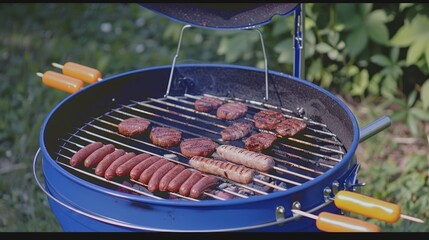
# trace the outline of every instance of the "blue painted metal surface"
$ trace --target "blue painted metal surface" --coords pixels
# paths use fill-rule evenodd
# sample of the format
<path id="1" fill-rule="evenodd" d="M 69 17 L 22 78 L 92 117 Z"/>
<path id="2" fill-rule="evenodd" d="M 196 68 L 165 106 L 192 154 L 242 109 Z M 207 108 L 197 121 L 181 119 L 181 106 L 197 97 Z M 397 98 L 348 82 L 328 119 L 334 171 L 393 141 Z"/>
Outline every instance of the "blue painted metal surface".
<path id="1" fill-rule="evenodd" d="M 343 183 L 356 162 L 354 154 L 359 141 L 359 129 L 355 117 L 345 104 L 329 92 L 309 82 L 278 72 L 270 71 L 270 78 L 285 86 L 300 86 L 293 89 L 298 95 L 311 99 L 318 99 L 325 104 L 326 115 L 331 115 L 332 120 L 342 121 L 347 128 L 345 133 L 337 132 L 347 144 L 347 152 L 336 166 L 314 179 L 284 191 L 277 191 L 264 196 L 254 196 L 247 199 L 234 199 L 226 201 L 206 200 L 197 202 L 180 200 L 159 200 L 133 194 L 119 192 L 82 179 L 60 166 L 54 159 L 57 141 L 61 136 L 56 135 L 79 126 L 94 114 L 105 113 L 122 102 L 126 102 L 133 98 L 159 97 L 163 95 L 171 66 L 160 66 L 123 73 L 93 84 L 66 98 L 51 111 L 43 123 L 39 138 L 43 160 L 43 171 L 47 188 L 53 196 L 84 212 L 106 219 L 111 219 L 118 223 L 123 223 L 140 227 L 132 229 L 116 224 L 109 224 L 97 221 L 64 208 L 50 200 L 51 207 L 65 231 L 126 231 L 131 230 L 144 231 L 226 231 L 240 229 L 252 231 L 307 231 L 314 228 L 314 220 L 302 218 L 298 221 L 290 221 L 281 226 L 254 227 L 270 224 L 276 221 L 276 206 L 283 206 L 286 210 L 285 219 L 292 216 L 291 209 L 293 202 L 300 201 L 303 210 L 311 209 L 324 203 L 323 191 L 326 186 L 331 186 L 334 179 Z M 245 73 L 256 78 L 255 82 L 259 82 L 259 76 L 263 76 L 263 71 L 259 69 L 232 65 L 210 64 L 200 65 L 177 65 L 175 70 L 179 73 L 196 73 L 203 72 L 212 77 L 237 72 L 237 76 L 241 76 Z M 325 209 L 332 212 L 340 211 L 331 205 Z M 249 78 L 242 81 L 253 82 Z M 317 106 L 318 100 L 311 103 Z M 312 96 L 307 96 L 307 90 Z M 220 85 L 229 83 L 219 82 Z"/>

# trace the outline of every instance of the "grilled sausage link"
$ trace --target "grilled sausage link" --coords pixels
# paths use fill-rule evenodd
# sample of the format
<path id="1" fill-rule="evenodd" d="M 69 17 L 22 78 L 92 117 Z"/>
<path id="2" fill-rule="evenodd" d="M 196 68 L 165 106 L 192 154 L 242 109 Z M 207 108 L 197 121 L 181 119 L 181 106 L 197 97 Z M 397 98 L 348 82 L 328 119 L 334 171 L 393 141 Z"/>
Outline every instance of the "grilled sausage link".
<path id="1" fill-rule="evenodd" d="M 142 172 L 138 180 L 144 184 L 148 184 L 149 181 L 152 176 L 155 172 L 157 170 L 162 166 L 167 163 L 169 162 L 169 161 L 163 158 L 160 158 L 160 159 L 151 165 Z"/>
<path id="2" fill-rule="evenodd" d="M 116 169 L 125 162 L 137 155 L 136 154 L 132 152 L 129 152 L 116 159 L 107 169 L 105 172 L 104 177 L 109 180 L 113 179 L 116 175 Z"/>
<path id="3" fill-rule="evenodd" d="M 70 160 L 70 164 L 72 167 L 76 167 L 79 163 L 83 161 L 92 153 L 103 146 L 104 145 L 100 142 L 96 142 L 89 144 L 79 150 L 72 156 Z"/>
<path id="4" fill-rule="evenodd" d="M 215 176 L 211 175 L 207 175 L 202 178 L 196 183 L 191 188 L 189 196 L 196 199 L 200 197 L 205 190 L 218 184 L 219 182 L 217 178 Z"/>
<path id="5" fill-rule="evenodd" d="M 112 144 L 108 144 L 98 149 L 92 153 L 86 158 L 84 162 L 84 166 L 88 168 L 94 165 L 96 165 L 107 155 L 111 153 L 115 150 L 115 146 Z"/>
<path id="6" fill-rule="evenodd" d="M 180 186 L 179 193 L 184 196 L 188 196 L 192 187 L 204 176 L 199 172 L 198 171 L 194 171 L 184 183 Z"/>
<path id="7" fill-rule="evenodd" d="M 185 167 L 179 164 L 176 164 L 175 166 L 162 177 L 159 183 L 158 189 L 161 191 L 166 191 L 169 183 L 173 180 L 174 176 L 175 177 L 181 172 L 185 169 Z"/>
<path id="8" fill-rule="evenodd" d="M 116 149 L 115 151 L 105 156 L 97 165 L 95 169 L 95 174 L 98 176 L 104 176 L 106 170 L 116 159 L 125 154 L 125 151 L 122 149 Z"/>
<path id="9" fill-rule="evenodd" d="M 159 184 L 162 177 L 173 168 L 176 164 L 175 164 L 171 162 L 168 162 L 154 172 L 149 181 L 148 186 L 148 190 L 152 192 L 153 192 L 159 188 Z"/>
<path id="10" fill-rule="evenodd" d="M 227 178 L 234 181 L 241 183 L 246 184 L 250 183 L 252 181 L 255 174 L 255 170 L 246 167 L 241 165 L 239 165 L 225 161 L 217 160 L 209 158 L 198 156 L 194 156 L 189 160 L 189 164 L 194 168 L 200 171 L 207 173 L 213 174 L 218 176 Z"/>
<path id="11" fill-rule="evenodd" d="M 182 171 L 170 181 L 167 187 L 167 190 L 171 192 L 178 192 L 182 184 L 191 176 L 192 173 L 193 172 L 188 169 L 185 169 Z"/>
<path id="12" fill-rule="evenodd" d="M 267 171 L 273 168 L 275 163 L 273 158 L 264 154 L 259 153 L 251 151 L 241 148 L 229 145 L 220 145 L 216 150 L 219 156 L 229 161 L 246 166 L 250 168 L 256 169 L 260 171 Z"/>
<path id="13" fill-rule="evenodd" d="M 148 158 L 134 166 L 131 170 L 130 175 L 131 179 L 138 180 L 138 179 L 143 171 L 151 165 L 160 159 L 160 157 L 156 156 L 152 156 Z"/>
<path id="14" fill-rule="evenodd" d="M 142 153 L 135 156 L 119 166 L 116 170 L 115 172 L 117 176 L 123 176 L 129 174 L 130 172 L 135 166 L 151 156 L 152 155 L 150 155 L 146 153 Z"/>

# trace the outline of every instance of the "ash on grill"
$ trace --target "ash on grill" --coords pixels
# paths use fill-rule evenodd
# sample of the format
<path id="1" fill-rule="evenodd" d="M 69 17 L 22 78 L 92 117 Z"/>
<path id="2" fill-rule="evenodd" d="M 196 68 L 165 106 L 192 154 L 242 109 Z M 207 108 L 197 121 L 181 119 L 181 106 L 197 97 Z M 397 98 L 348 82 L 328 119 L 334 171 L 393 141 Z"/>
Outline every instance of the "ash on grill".
<path id="1" fill-rule="evenodd" d="M 344 147 L 334 134 L 330 132 L 325 124 L 313 121 L 302 115 L 303 111 L 296 113 L 290 110 L 264 103 L 236 98 L 223 98 L 206 94 L 202 96 L 186 95 L 178 97 L 167 96 L 160 99 L 149 98 L 144 101 L 133 101 L 128 105 L 123 105 L 100 116 L 95 116 L 81 127 L 67 139 L 61 139 L 59 143 L 60 148 L 56 161 L 65 168 L 82 178 L 108 188 L 130 192 L 148 197 L 159 199 L 183 199 L 195 201 L 206 199 L 226 200 L 232 198 L 246 198 L 258 195 L 265 195 L 275 191 L 283 191 L 312 180 L 335 166 L 342 158 L 345 153 Z M 180 152 L 179 145 L 166 148 L 153 144 L 147 135 L 125 136 L 117 132 L 118 124 L 128 118 L 145 118 L 151 122 L 152 127 L 163 127 L 177 129 L 183 133 L 182 138 L 194 138 L 203 137 L 208 138 L 220 145 L 231 145 L 244 148 L 244 138 L 231 141 L 223 141 L 221 137 L 221 131 L 235 122 L 240 121 L 253 122 L 253 115 L 265 109 L 275 109 L 283 114 L 285 118 L 303 121 L 307 124 L 306 129 L 292 137 L 282 137 L 277 134 L 278 138 L 271 148 L 264 150 L 263 153 L 272 157 L 275 161 L 275 166 L 268 172 L 257 172 L 250 184 L 242 184 L 220 177 L 220 184 L 212 190 L 207 190 L 200 199 L 195 199 L 171 192 L 148 191 L 145 185 L 135 180 L 120 177 L 110 180 L 97 176 L 89 169 L 73 167 L 66 163 L 75 152 L 89 143 L 100 141 L 106 144 L 113 144 L 117 148 L 123 149 L 127 152 L 144 153 L 166 158 L 170 161 L 182 165 L 193 170 L 188 163 L 189 159 Z M 195 109 L 195 101 L 205 96 L 214 97 L 226 103 L 239 102 L 245 105 L 249 110 L 239 119 L 232 121 L 219 119 L 213 112 L 202 112 Z M 251 133 L 267 132 L 276 135 L 273 131 L 254 128 Z M 220 159 L 216 152 L 211 157 Z"/>

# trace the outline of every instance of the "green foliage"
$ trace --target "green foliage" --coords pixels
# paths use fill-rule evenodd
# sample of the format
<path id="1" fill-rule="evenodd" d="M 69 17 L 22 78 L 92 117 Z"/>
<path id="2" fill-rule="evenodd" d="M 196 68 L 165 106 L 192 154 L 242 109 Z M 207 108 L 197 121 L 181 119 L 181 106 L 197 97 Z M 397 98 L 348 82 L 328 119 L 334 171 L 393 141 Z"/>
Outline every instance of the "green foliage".
<path id="1" fill-rule="evenodd" d="M 426 30 L 429 29 L 429 16 L 419 14 L 413 18 L 411 22 L 405 22 L 404 26 L 401 27 L 393 38 L 392 37 L 391 44 L 394 46 L 404 47 L 408 47 L 408 50 L 406 60 L 407 65 L 411 65 L 416 64 L 420 57 L 425 57 L 426 62 L 429 67 L 429 46 L 427 43 L 429 40 L 429 32 Z"/>
<path id="2" fill-rule="evenodd" d="M 391 101 L 397 106 L 398 110 L 391 115 L 391 121 L 402 121 L 406 123 L 412 135 L 416 137 L 424 137 L 424 132 L 420 131 L 419 122 L 429 121 L 429 112 L 424 110 L 421 103 L 417 98 L 417 90 L 413 90 L 409 95 L 406 101 L 402 99 L 392 99 Z"/>
<path id="3" fill-rule="evenodd" d="M 143 8 L 137 4 L 96 4 L 92 3 L 64 4 L 47 3 L 17 4 L 0 4 L 0 19 L 2 23 L 0 30 L 0 86 L 0 167 L 0 230 L 4 232 L 17 231 L 60 231 L 60 227 L 48 207 L 46 197 L 35 184 L 31 173 L 32 159 L 39 145 L 38 140 L 42 123 L 48 114 L 68 94 L 45 87 L 35 73 L 53 69 L 51 62 L 63 63 L 71 61 L 99 69 L 105 77 L 141 68 L 170 64 L 177 48 L 177 43 L 182 25 Z M 395 121 L 404 122 L 415 136 L 423 137 L 422 123 L 429 122 L 429 60 L 428 33 L 429 25 L 427 4 L 411 3 L 374 4 L 368 3 L 305 3 L 304 60 L 305 79 L 341 95 L 348 95 L 362 99 L 372 99 L 374 106 L 381 102 L 395 110 L 391 117 Z M 258 35 L 252 31 L 217 31 L 193 28 L 185 31 L 179 61 L 219 62 L 260 67 L 263 62 L 261 45 Z M 404 172 L 389 160 L 373 167 L 367 175 L 362 176 L 372 182 L 363 190 L 369 195 L 400 203 L 406 212 L 421 212 L 429 207 L 427 157 L 419 155 L 411 158 Z M 261 27 L 270 69 L 291 74 L 294 54 L 293 37 L 294 20 L 292 16 L 283 17 L 275 16 L 271 24 Z M 428 231 L 427 227 L 408 224 L 404 221 L 394 225 L 382 224 L 384 230 Z M 377 146 L 384 141 L 371 144 Z"/>
<path id="4" fill-rule="evenodd" d="M 413 216 L 412 212 L 418 213 L 416 217 L 425 220 L 429 219 L 429 212 L 422 209 L 428 209 L 429 203 L 429 174 L 428 156 L 424 155 L 416 155 L 411 157 L 405 164 L 405 168 L 403 170 L 398 166 L 391 162 L 385 161 L 379 164 L 375 164 L 369 170 L 364 173 L 360 173 L 360 177 L 368 184 L 360 190 L 362 194 L 393 203 L 398 204 L 401 208 L 401 213 Z M 405 220 L 400 220 L 393 224 L 384 222 L 379 220 L 371 219 L 355 214 L 351 214 L 351 216 L 371 222 L 381 227 L 385 231 L 389 232 L 396 231 L 404 231 L 409 232 L 422 231 L 429 232 L 429 225 L 425 224 L 418 224 Z"/>

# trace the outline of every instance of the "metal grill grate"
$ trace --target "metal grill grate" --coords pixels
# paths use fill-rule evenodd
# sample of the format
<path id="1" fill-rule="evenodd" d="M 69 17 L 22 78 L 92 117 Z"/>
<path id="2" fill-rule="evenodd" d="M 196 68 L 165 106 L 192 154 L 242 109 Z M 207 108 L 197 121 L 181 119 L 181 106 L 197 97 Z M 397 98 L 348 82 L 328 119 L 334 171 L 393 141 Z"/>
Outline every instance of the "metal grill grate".
<path id="1" fill-rule="evenodd" d="M 122 188 L 134 193 L 157 199 L 179 198 L 198 202 L 201 199 L 195 199 L 170 192 L 149 192 L 144 184 L 131 179 L 121 179 L 107 180 L 94 174 L 94 169 L 89 169 L 69 166 L 69 161 L 72 155 L 87 144 L 97 141 L 114 144 L 116 148 L 121 148 L 128 152 L 145 153 L 165 158 L 177 164 L 181 164 L 193 170 L 188 163 L 188 158 L 181 154 L 178 146 L 167 148 L 160 147 L 152 144 L 147 134 L 131 137 L 127 137 L 118 133 L 117 124 L 130 117 L 142 117 L 151 121 L 152 127 L 161 126 L 178 129 L 183 133 L 181 138 L 207 137 L 219 144 L 226 144 L 244 148 L 244 139 L 225 142 L 221 139 L 220 131 L 233 122 L 218 119 L 215 114 L 200 112 L 194 109 L 194 101 L 203 96 L 186 95 L 178 97 L 167 96 L 159 99 L 149 98 L 145 101 L 138 102 L 131 100 L 129 105 L 122 105 L 100 116 L 94 117 L 73 133 L 69 133 L 69 139 L 59 139 L 60 150 L 57 154 L 56 160 L 60 165 L 83 178 L 100 185 L 115 189 Z M 222 191 L 241 198 L 246 198 L 256 195 L 266 195 L 273 191 L 283 191 L 310 181 L 334 167 L 336 163 L 340 162 L 346 151 L 343 145 L 334 134 L 330 132 L 325 124 L 313 121 L 305 117 L 300 110 L 295 112 L 291 110 L 274 106 L 269 104 L 235 98 L 219 98 L 226 102 L 236 101 L 244 103 L 250 108 L 241 121 L 253 121 L 253 115 L 262 109 L 276 109 L 282 112 L 286 118 L 294 118 L 306 122 L 307 128 L 302 132 L 293 137 L 287 138 L 279 138 L 269 150 L 263 152 L 275 159 L 275 167 L 268 172 L 258 172 L 254 178 L 252 183 L 245 185 L 220 177 L 221 183 L 216 187 L 216 191 Z M 210 192 L 204 192 L 204 199 L 209 199 L 226 200 Z M 263 131 L 268 131 L 255 128 L 251 134 Z M 135 184 L 124 184 L 124 181 Z M 212 156 L 217 157 L 216 152 Z M 233 191 L 234 188 L 241 191 Z"/>

